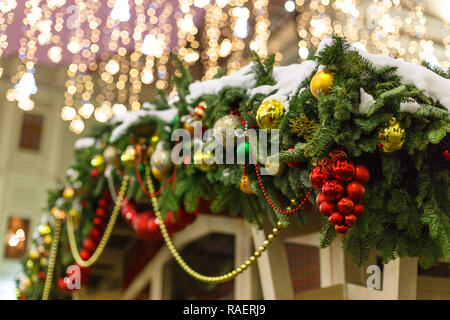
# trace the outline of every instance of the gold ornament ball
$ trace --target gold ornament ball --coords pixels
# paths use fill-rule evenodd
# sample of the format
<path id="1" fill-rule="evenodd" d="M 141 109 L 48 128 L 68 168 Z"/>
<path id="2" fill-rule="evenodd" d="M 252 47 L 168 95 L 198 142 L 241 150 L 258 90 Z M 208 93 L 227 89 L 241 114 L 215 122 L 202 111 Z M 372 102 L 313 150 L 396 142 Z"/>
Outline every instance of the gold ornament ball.
<path id="1" fill-rule="evenodd" d="M 42 259 L 41 257 L 40 264 L 42 267 L 47 267 L 48 263 L 48 259 L 44 257 Z"/>
<path id="2" fill-rule="evenodd" d="M 379 143 L 381 148 L 383 152 L 390 153 L 401 149 L 405 141 L 405 130 L 400 122 L 393 116 L 387 124 L 379 130 Z"/>
<path id="3" fill-rule="evenodd" d="M 26 263 L 26 267 L 30 270 L 34 268 L 34 262 L 31 260 L 27 260 Z"/>
<path id="4" fill-rule="evenodd" d="M 65 217 L 65 211 L 58 209 L 60 208 L 54 207 L 51 210 L 51 214 L 57 219 L 64 219 Z"/>
<path id="5" fill-rule="evenodd" d="M 32 282 L 30 278 L 28 277 L 26 277 L 23 281 L 23 285 L 26 289 L 27 288 L 32 285 Z"/>
<path id="6" fill-rule="evenodd" d="M 107 146 L 103 152 L 103 156 L 104 160 L 105 161 L 110 164 L 114 162 L 116 157 L 117 152 L 116 148 L 112 146 Z"/>
<path id="7" fill-rule="evenodd" d="M 39 258 L 40 254 L 38 250 L 37 249 L 33 249 L 29 251 L 29 257 L 33 260 L 37 260 Z"/>
<path id="8" fill-rule="evenodd" d="M 52 242 L 52 236 L 50 235 L 46 235 L 44 238 L 44 244 L 46 245 L 50 245 Z"/>
<path id="9" fill-rule="evenodd" d="M 172 163 L 170 153 L 168 150 L 160 149 L 161 150 L 156 150 L 152 155 L 150 160 L 150 164 L 152 169 L 152 173 L 154 173 L 156 179 L 160 180 L 170 172 L 172 168 Z"/>
<path id="10" fill-rule="evenodd" d="M 245 193 L 248 194 L 253 194 L 255 193 L 251 187 L 251 183 L 249 178 L 248 175 L 243 175 L 240 181 L 240 190 Z"/>
<path id="11" fill-rule="evenodd" d="M 237 116 L 229 114 L 218 119 L 214 125 L 214 134 L 215 140 L 220 146 L 229 147 L 235 146 L 236 138 L 236 130 L 242 127 L 241 122 Z"/>
<path id="12" fill-rule="evenodd" d="M 265 164 L 265 168 L 268 174 L 272 175 L 273 176 L 279 176 L 283 173 L 285 169 L 285 165 L 282 163 L 276 160 L 273 160 L 269 158 L 266 162 Z"/>
<path id="13" fill-rule="evenodd" d="M 201 150 L 197 150 L 194 155 L 194 159 L 193 157 L 195 167 L 204 172 L 207 172 L 211 170 L 213 166 L 214 162 L 214 154 L 211 152 L 204 152 Z"/>
<path id="14" fill-rule="evenodd" d="M 66 199 L 72 199 L 74 197 L 75 193 L 75 189 L 73 187 L 69 186 L 67 188 L 66 186 L 64 190 L 63 191 L 63 197 Z"/>
<path id="15" fill-rule="evenodd" d="M 101 155 L 97 155 L 93 157 L 91 161 L 91 166 L 97 168 L 103 165 L 104 163 L 104 157 Z"/>
<path id="16" fill-rule="evenodd" d="M 318 98 L 319 94 L 319 93 L 328 94 L 331 90 L 333 86 L 334 78 L 334 77 L 333 73 L 327 71 L 321 70 L 315 74 L 311 80 L 310 84 L 310 88 L 312 95 L 316 98 Z"/>
<path id="17" fill-rule="evenodd" d="M 125 167 L 130 168 L 134 167 L 135 151 L 134 147 L 130 145 L 125 150 L 121 155 L 120 159 L 122 163 Z"/>
<path id="18" fill-rule="evenodd" d="M 256 116 L 256 120 L 259 127 L 266 130 L 271 131 L 269 130 L 278 128 L 285 113 L 285 109 L 282 100 L 278 99 L 271 99 L 263 102 L 258 108 Z"/>

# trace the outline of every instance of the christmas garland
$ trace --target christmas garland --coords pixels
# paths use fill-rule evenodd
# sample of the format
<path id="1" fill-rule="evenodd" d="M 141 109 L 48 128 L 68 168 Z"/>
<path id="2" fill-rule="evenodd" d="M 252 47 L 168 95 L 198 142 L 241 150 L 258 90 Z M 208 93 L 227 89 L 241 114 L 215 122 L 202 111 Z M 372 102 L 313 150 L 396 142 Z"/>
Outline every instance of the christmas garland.
<path id="1" fill-rule="evenodd" d="M 381 55 L 371 55 L 357 50 L 335 35 L 331 41 L 323 41 L 312 59 L 291 66 L 275 67 L 273 55 L 262 62 L 256 55 L 253 63 L 231 75 L 204 82 L 193 82 L 189 73 L 178 60 L 178 69 L 173 78 L 177 93 L 166 96 L 162 91 L 159 97 L 136 112 L 129 113 L 94 128 L 90 137 L 81 139 L 75 144 L 75 161 L 68 173 L 66 184 L 49 193 L 48 215 L 38 229 L 43 231 L 35 237 L 18 283 L 18 298 L 41 298 L 51 240 L 42 240 L 53 233 L 62 212 L 79 220 L 75 225 L 75 243 L 84 248 L 79 255 L 86 261 L 100 240 L 103 229 L 102 210 L 98 210 L 99 201 L 105 197 L 116 198 L 116 190 L 124 176 L 130 177 L 121 213 L 145 240 L 161 241 L 151 201 L 158 201 L 159 213 L 166 223 L 176 225 L 178 219 L 201 212 L 226 213 L 232 216 L 240 215 L 256 228 L 261 228 L 267 218 L 275 227 L 288 225 L 290 215 L 301 225 L 306 223 L 302 200 L 311 194 L 308 200 L 323 216 L 321 248 L 329 246 L 339 232 L 343 235 L 344 250 L 353 256 L 355 264 L 360 265 L 367 261 L 370 249 L 377 249 L 384 264 L 397 257 L 418 257 L 421 267 L 428 268 L 450 257 L 449 145 L 450 73 L 426 65 L 418 66 Z M 280 151 L 266 156 L 260 156 L 258 143 L 247 134 L 253 129 L 267 129 L 270 141 L 280 141 Z M 66 267 L 74 262 L 68 249 L 67 234 L 62 232 L 54 273 L 62 276 Z M 245 163 L 215 164 L 214 146 L 218 145 L 227 151 L 229 141 L 239 142 L 230 149 Z M 172 139 L 173 132 L 182 127 L 192 134 L 214 128 L 213 138 L 201 144 L 195 140 Z M 172 164 L 170 151 L 177 146 L 193 151 Z M 145 184 L 145 167 L 149 163 L 154 180 L 159 181 L 152 192 Z M 142 206 L 141 212 L 128 203 Z M 172 233 L 180 230 L 179 226 L 168 230 Z M 261 175 L 263 168 L 269 175 Z"/>

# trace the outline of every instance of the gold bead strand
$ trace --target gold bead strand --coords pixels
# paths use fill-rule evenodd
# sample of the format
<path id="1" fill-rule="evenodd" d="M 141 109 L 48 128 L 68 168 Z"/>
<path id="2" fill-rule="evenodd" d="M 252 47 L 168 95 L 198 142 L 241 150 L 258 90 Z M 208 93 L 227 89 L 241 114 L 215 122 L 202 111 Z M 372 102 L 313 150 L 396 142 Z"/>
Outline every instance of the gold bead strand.
<path id="1" fill-rule="evenodd" d="M 129 179 L 127 175 L 123 178 L 121 187 L 116 202 L 104 233 L 96 250 L 88 260 L 84 260 L 80 257 L 78 248 L 76 243 L 72 218 L 67 214 L 67 230 L 70 248 L 72 254 L 76 262 L 82 267 L 88 267 L 95 263 L 98 259 L 102 253 L 109 239 L 112 232 L 119 213 L 122 201 L 126 191 Z"/>
<path id="2" fill-rule="evenodd" d="M 267 236 L 267 238 L 261 246 L 255 251 L 253 255 L 240 266 L 232 271 L 222 275 L 216 276 L 208 276 L 198 273 L 189 266 L 180 255 L 173 243 L 168 233 L 160 211 L 158 201 L 155 195 L 155 191 L 152 179 L 151 178 L 150 168 L 147 164 L 145 167 L 147 184 L 151 195 L 151 200 L 155 214 L 159 221 L 159 226 L 164 240 L 170 252 L 176 261 L 185 272 L 196 280 L 209 283 L 220 283 L 230 281 L 249 267 L 253 265 L 256 261 L 272 242 L 275 238 L 283 225 L 279 220 L 277 223 L 277 227 L 273 228 L 272 233 Z"/>
<path id="3" fill-rule="evenodd" d="M 59 245 L 61 229 L 61 220 L 57 218 L 56 223 L 54 230 L 50 253 L 49 261 L 43 291 L 42 300 L 48 300 L 50 294 L 55 266 L 56 258 Z"/>

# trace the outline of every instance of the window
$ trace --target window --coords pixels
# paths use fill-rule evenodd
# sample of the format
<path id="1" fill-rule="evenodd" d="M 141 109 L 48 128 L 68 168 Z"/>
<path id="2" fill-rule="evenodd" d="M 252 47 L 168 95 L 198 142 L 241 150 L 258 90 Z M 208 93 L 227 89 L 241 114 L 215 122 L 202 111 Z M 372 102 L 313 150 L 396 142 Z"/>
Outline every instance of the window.
<path id="1" fill-rule="evenodd" d="M 26 249 L 26 237 L 28 233 L 29 224 L 29 220 L 16 217 L 10 217 L 7 226 L 5 242 L 5 247 L 4 256 L 7 258 L 18 258 L 22 257 L 25 253 Z"/>
<path id="2" fill-rule="evenodd" d="M 23 149 L 38 151 L 40 147 L 40 142 L 42 127 L 43 120 L 43 116 L 34 114 L 25 113 L 23 116 L 20 141 L 20 148 Z"/>

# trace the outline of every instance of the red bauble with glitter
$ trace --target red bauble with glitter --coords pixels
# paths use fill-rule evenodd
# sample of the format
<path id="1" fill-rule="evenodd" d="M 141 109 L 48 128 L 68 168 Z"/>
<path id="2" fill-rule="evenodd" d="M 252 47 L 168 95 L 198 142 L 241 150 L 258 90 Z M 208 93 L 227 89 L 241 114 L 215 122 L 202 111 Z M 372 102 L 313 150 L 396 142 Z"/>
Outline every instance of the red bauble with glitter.
<path id="1" fill-rule="evenodd" d="M 329 180 L 324 183 L 324 184 L 322 188 L 322 193 L 323 193 L 326 200 L 331 201 L 338 199 L 343 193 L 344 191 L 344 187 L 336 180 Z"/>
<path id="2" fill-rule="evenodd" d="M 352 211 L 354 206 L 354 202 L 348 197 L 343 197 L 337 201 L 337 210 L 342 213 L 346 214 L 351 212 Z"/>
<path id="3" fill-rule="evenodd" d="M 352 163 L 347 160 L 337 160 L 332 166 L 332 173 L 335 178 L 342 181 L 349 181 L 354 177 L 355 173 L 355 167 Z"/>
<path id="4" fill-rule="evenodd" d="M 354 214 L 349 214 L 345 216 L 345 225 L 349 226 L 347 227 L 352 227 L 356 221 L 357 218 L 356 217 Z"/>
<path id="5" fill-rule="evenodd" d="M 316 198 L 316 202 L 319 207 L 320 205 L 324 200 L 325 202 L 325 197 L 322 192 L 319 192 Z"/>
<path id="6" fill-rule="evenodd" d="M 325 170 L 320 167 L 317 167 L 313 169 L 310 174 L 310 181 L 313 186 L 318 189 L 321 189 L 326 181 L 328 180 L 329 176 L 329 175 Z"/>
<path id="7" fill-rule="evenodd" d="M 346 187 L 346 190 L 347 196 L 351 198 L 355 203 L 360 203 L 363 198 L 365 194 L 365 190 L 364 186 L 360 183 L 355 181 L 351 181 Z"/>
<path id="8" fill-rule="evenodd" d="M 352 213 L 357 217 L 361 217 L 363 215 L 364 211 L 364 206 L 361 204 L 358 204 L 354 205 L 353 211 Z"/>
<path id="9" fill-rule="evenodd" d="M 354 180 L 361 183 L 361 184 L 365 184 L 369 181 L 370 177 L 370 175 L 369 171 L 365 166 L 361 165 L 357 165 L 356 168 Z"/>
<path id="10" fill-rule="evenodd" d="M 331 214 L 328 220 L 330 224 L 334 226 L 339 225 L 341 225 L 344 221 L 344 217 L 339 213 L 336 212 Z"/>
<path id="11" fill-rule="evenodd" d="M 348 227 L 345 225 L 336 225 L 335 228 L 336 232 L 340 234 L 344 234 L 348 231 Z"/>
<path id="12" fill-rule="evenodd" d="M 327 201 L 323 201 L 320 205 L 319 209 L 320 209 L 321 214 L 325 216 L 330 216 L 335 210 L 335 205 L 331 202 Z"/>

